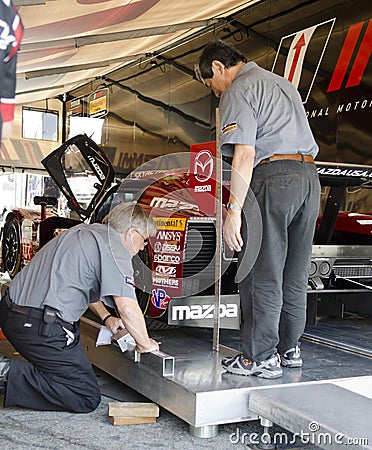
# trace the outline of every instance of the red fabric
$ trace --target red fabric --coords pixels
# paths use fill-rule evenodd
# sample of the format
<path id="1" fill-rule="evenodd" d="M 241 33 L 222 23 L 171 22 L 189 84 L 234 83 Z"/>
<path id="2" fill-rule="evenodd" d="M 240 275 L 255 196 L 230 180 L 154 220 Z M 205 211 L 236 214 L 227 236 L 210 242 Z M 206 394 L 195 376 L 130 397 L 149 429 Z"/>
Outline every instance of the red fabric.
<path id="1" fill-rule="evenodd" d="M 0 105 L 0 112 L 4 123 L 5 122 L 12 121 L 14 117 L 15 105 L 15 103 L 8 104 L 6 103 L 1 102 Z"/>
<path id="2" fill-rule="evenodd" d="M 15 101 L 16 71 L 16 54 L 22 38 L 23 32 L 23 27 L 20 17 L 10 1 L 9 5 L 5 4 L 3 0 L 0 0 L 0 19 L 8 25 L 10 29 L 4 28 L 1 33 L 0 74 L 1 83 L 0 86 L 0 123 L 5 122 L 12 121 L 14 117 Z"/>

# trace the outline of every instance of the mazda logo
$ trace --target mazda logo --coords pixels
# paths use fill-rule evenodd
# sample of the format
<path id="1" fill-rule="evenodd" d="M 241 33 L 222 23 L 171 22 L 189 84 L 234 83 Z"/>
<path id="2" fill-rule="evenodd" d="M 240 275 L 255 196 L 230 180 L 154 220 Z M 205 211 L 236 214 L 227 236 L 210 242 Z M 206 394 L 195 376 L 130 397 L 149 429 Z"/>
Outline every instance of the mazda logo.
<path id="1" fill-rule="evenodd" d="M 213 173 L 213 167 L 214 169 L 213 161 L 213 157 L 211 153 L 207 150 L 201 150 L 197 155 L 194 161 L 194 170 L 193 170 L 195 178 L 200 182 L 204 182 L 208 181 L 211 177 Z"/>

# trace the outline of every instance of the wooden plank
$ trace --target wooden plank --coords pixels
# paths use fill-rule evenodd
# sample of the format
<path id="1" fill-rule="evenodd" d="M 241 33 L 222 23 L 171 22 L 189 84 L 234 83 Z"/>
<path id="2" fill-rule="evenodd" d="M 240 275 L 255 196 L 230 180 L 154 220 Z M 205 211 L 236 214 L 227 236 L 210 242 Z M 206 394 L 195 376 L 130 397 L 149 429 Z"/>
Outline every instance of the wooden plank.
<path id="1" fill-rule="evenodd" d="M 156 421 L 156 417 L 109 417 L 109 421 L 110 421 L 112 425 L 117 426 L 127 425 L 142 424 L 148 424 L 155 423 Z"/>
<path id="2" fill-rule="evenodd" d="M 143 417 L 147 418 L 150 417 L 159 417 L 159 407 L 156 403 L 133 402 L 109 402 L 109 410 L 108 415 L 114 417 Z"/>

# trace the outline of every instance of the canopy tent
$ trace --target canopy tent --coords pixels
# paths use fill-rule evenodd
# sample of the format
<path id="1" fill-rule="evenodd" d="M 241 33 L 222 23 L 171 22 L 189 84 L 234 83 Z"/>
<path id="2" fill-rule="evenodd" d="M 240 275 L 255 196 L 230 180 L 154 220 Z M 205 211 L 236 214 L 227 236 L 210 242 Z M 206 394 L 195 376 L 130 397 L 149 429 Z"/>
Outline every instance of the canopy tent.
<path id="1" fill-rule="evenodd" d="M 102 80 L 118 70 L 139 65 L 145 66 L 151 63 L 155 54 L 158 58 L 203 35 L 224 25 L 232 15 L 246 9 L 261 0 L 224 0 L 202 3 L 196 0 L 12 0 L 19 11 L 25 28 L 24 35 L 18 55 L 16 104 L 34 107 L 62 110 L 62 103 L 53 99 L 61 99 L 78 89 L 92 83 L 92 90 L 97 88 L 97 80 Z M 0 158 L 0 167 L 18 169 L 44 169 L 39 161 L 59 145 L 61 134 L 58 142 L 51 142 L 22 139 L 22 116 L 19 108 L 15 117 L 13 138 L 1 143 Z M 140 150 L 137 158 L 135 149 L 116 152 L 115 163 L 124 167 L 134 165 L 130 162 L 149 158 L 151 154 L 162 154 L 163 148 L 153 150 L 152 142 L 167 142 L 168 137 L 164 132 L 164 127 L 151 111 L 152 125 L 145 124 L 148 129 L 153 127 L 155 131 L 150 131 L 151 149 L 144 152 Z M 130 141 L 129 123 L 138 121 L 137 117 L 129 118 L 127 112 L 118 111 L 122 98 L 115 99 L 111 95 L 109 117 L 120 120 L 120 135 L 125 127 L 127 135 L 118 139 Z M 148 98 L 157 99 L 158 95 L 164 95 L 164 78 L 158 76 L 151 82 L 152 88 Z M 186 151 L 190 142 L 184 142 L 181 135 L 182 146 L 171 151 Z M 204 98 L 207 90 L 198 88 L 197 97 Z M 193 79 L 192 65 L 186 78 Z M 117 131 L 110 129 L 110 137 Z M 140 141 L 140 137 L 136 136 L 136 146 Z M 173 75 L 176 85 L 180 81 Z M 183 128 L 190 128 L 188 122 Z M 106 142 L 108 151 L 111 144 Z M 148 114 L 148 106 L 143 113 Z"/>
<path id="2" fill-rule="evenodd" d="M 78 86 L 141 58 L 149 58 L 153 52 L 159 53 L 176 45 L 182 40 L 191 39 L 194 33 L 223 22 L 224 18 L 260 0 L 241 1 L 233 0 L 220 0 L 216 2 L 201 2 L 197 0 L 29 0 L 13 0 L 19 10 L 25 29 L 24 37 L 19 54 L 17 73 L 17 102 L 21 104 L 54 97 L 70 91 Z"/>

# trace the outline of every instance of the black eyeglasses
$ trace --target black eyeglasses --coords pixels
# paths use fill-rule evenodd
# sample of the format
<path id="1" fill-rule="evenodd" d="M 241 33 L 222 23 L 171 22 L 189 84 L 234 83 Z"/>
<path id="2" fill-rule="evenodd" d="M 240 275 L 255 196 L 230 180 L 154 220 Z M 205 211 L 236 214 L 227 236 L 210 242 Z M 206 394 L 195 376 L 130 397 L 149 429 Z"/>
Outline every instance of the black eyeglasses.
<path id="1" fill-rule="evenodd" d="M 141 233 L 136 229 L 134 230 L 142 237 L 143 241 L 143 245 L 146 246 L 148 243 L 148 238 L 147 238 Z"/>

